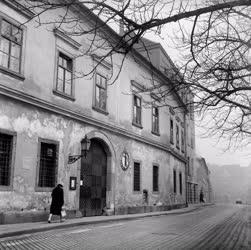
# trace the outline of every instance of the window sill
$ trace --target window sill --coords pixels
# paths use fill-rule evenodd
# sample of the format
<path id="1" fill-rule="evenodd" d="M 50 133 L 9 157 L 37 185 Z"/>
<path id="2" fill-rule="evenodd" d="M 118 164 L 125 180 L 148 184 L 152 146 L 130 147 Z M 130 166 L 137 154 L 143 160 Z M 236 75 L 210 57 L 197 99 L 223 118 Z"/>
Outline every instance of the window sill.
<path id="1" fill-rule="evenodd" d="M 157 194 L 155 195 L 159 194 L 159 191 L 152 191 L 152 194 Z"/>
<path id="2" fill-rule="evenodd" d="M 54 187 L 35 187 L 35 192 L 51 192 L 52 191 Z"/>
<path id="3" fill-rule="evenodd" d="M 0 185 L 0 191 L 12 191 L 13 189 L 13 187 L 11 186 L 6 186 Z"/>
<path id="4" fill-rule="evenodd" d="M 105 110 L 98 108 L 100 107 L 93 106 L 92 108 L 96 111 L 105 115 L 106 115 L 110 114 Z"/>
<path id="5" fill-rule="evenodd" d="M 140 190 L 138 191 L 133 190 L 133 194 L 142 194 L 142 192 Z"/>
<path id="6" fill-rule="evenodd" d="M 132 122 L 132 125 L 141 129 L 143 129 L 142 125 L 134 122 Z"/>
<path id="7" fill-rule="evenodd" d="M 151 133 L 157 136 L 160 136 L 160 133 L 159 132 L 151 131 Z"/>
<path id="8" fill-rule="evenodd" d="M 21 74 L 8 69 L 1 66 L 0 67 L 0 72 L 1 72 L 10 76 L 19 80 L 24 81 L 25 79 L 24 75 Z"/>
<path id="9" fill-rule="evenodd" d="M 55 94 L 56 95 L 64 98 L 72 101 L 75 101 L 75 98 L 72 96 L 66 94 L 55 89 L 53 90 L 53 94 Z"/>

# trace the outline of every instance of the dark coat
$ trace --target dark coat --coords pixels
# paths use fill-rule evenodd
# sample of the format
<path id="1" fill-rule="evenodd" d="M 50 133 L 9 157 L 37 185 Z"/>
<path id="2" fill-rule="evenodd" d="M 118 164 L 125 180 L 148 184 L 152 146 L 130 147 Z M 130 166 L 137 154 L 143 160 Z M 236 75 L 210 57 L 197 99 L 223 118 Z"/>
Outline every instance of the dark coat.
<path id="1" fill-rule="evenodd" d="M 56 186 L 53 190 L 51 196 L 52 196 L 52 200 L 50 208 L 50 213 L 54 215 L 61 215 L 62 205 L 63 207 L 64 201 L 64 195 L 63 190 L 60 186 Z"/>

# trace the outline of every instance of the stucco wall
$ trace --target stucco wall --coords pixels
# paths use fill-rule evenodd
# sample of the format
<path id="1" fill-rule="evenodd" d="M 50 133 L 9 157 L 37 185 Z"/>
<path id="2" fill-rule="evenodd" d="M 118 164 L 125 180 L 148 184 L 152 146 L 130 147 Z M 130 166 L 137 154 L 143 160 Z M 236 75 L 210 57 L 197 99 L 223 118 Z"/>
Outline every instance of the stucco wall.
<path id="1" fill-rule="evenodd" d="M 7 131 L 16 132 L 16 145 L 14 149 L 13 176 L 13 187 L 11 191 L 0 191 L 0 210 L 4 210 L 41 209 L 48 208 L 50 200 L 50 192 L 36 192 L 36 185 L 38 146 L 38 138 L 53 140 L 59 142 L 58 171 L 57 181 L 65 185 L 65 201 L 68 209 L 78 209 L 79 189 L 79 185 L 76 191 L 68 191 L 69 176 L 77 176 L 79 184 L 80 161 L 70 165 L 67 164 L 67 158 L 69 154 L 78 154 L 80 151 L 80 142 L 84 135 L 97 130 L 97 128 L 81 123 L 70 120 L 58 115 L 51 114 L 21 103 L 13 101 L 8 98 L 1 98 L 0 105 L 0 128 Z M 112 169 L 112 190 L 114 197 L 110 197 L 112 206 L 130 206 L 143 205 L 142 190 L 147 188 L 149 195 L 149 205 L 160 203 L 165 204 L 185 203 L 185 192 L 183 189 L 183 195 L 173 195 L 172 170 L 175 168 L 182 173 L 184 181 L 185 171 L 184 164 L 177 160 L 167 152 L 127 138 L 108 132 L 101 131 L 108 139 L 116 153 L 111 157 L 114 157 L 114 169 Z M 139 160 L 141 163 L 141 191 L 137 193 L 133 193 L 133 179 L 132 172 L 133 160 Z M 159 166 L 159 193 L 152 193 L 152 166 L 157 163 Z M 129 169 L 124 172 L 120 166 L 120 156 L 125 148 L 128 152 L 131 160 Z"/>

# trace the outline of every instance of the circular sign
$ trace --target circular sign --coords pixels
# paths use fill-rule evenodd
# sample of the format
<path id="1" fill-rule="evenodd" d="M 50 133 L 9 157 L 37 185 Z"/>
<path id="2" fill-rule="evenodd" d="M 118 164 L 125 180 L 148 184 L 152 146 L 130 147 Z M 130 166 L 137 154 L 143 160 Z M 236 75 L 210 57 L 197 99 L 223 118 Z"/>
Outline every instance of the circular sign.
<path id="1" fill-rule="evenodd" d="M 128 153 L 124 151 L 121 156 L 121 167 L 123 170 L 127 170 L 129 166 L 129 154 Z"/>

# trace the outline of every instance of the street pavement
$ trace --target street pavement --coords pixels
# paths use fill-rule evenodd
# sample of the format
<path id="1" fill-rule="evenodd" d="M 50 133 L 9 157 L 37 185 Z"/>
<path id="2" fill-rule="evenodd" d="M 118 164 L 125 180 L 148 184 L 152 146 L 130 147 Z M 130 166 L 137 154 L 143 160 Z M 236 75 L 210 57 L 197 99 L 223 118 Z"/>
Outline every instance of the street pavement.
<path id="1" fill-rule="evenodd" d="M 129 220 L 117 220 L 91 224 L 73 225 L 70 227 L 60 228 L 42 232 L 32 233 L 0 239 L 0 249 L 35 249 L 61 249 L 59 250 L 76 249 L 103 249 L 107 250 L 118 249 L 140 249 L 144 250 L 161 249 L 194 249 L 192 250 L 201 249 L 251 249 L 251 206 L 241 205 L 224 205 L 216 205 L 200 207 L 196 209 L 188 209 L 180 213 L 171 213 L 148 217 L 139 217 Z"/>

